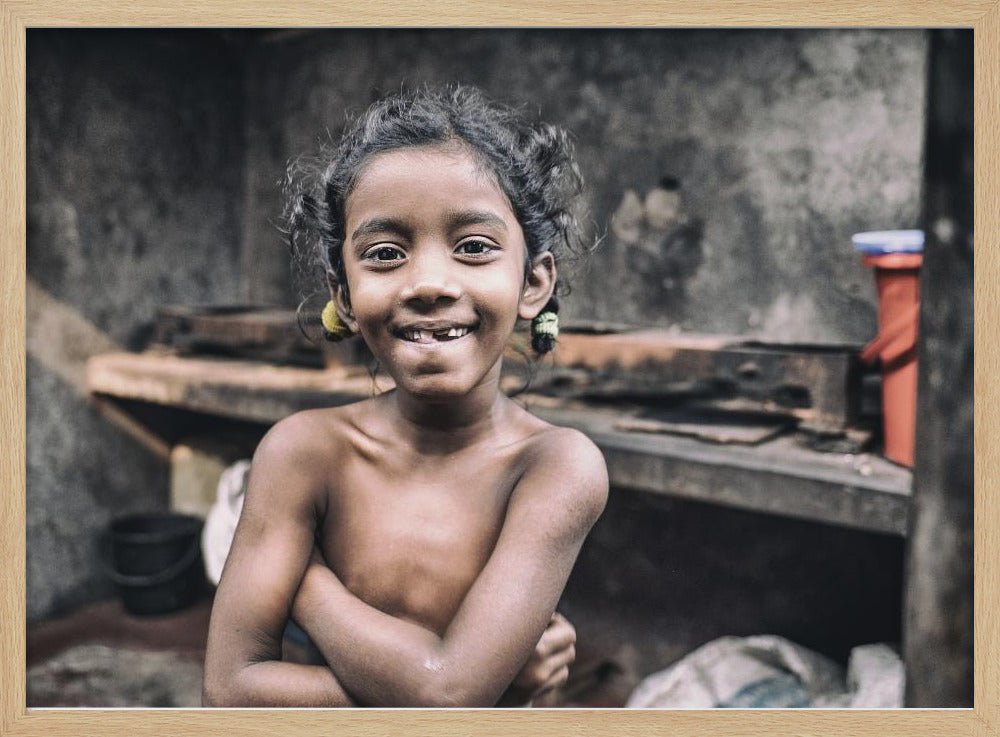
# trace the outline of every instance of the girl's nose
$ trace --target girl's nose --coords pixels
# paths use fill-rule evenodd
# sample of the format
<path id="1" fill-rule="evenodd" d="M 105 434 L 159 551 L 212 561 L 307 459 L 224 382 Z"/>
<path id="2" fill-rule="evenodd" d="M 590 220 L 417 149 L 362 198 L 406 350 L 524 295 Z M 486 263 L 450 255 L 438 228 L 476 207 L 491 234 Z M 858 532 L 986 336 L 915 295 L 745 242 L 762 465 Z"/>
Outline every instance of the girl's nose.
<path id="1" fill-rule="evenodd" d="M 447 256 L 424 254 L 413 258 L 409 266 L 409 280 L 399 295 L 403 301 L 415 301 L 433 303 L 441 299 L 456 300 L 461 296 L 461 288 L 454 277 L 453 266 Z"/>

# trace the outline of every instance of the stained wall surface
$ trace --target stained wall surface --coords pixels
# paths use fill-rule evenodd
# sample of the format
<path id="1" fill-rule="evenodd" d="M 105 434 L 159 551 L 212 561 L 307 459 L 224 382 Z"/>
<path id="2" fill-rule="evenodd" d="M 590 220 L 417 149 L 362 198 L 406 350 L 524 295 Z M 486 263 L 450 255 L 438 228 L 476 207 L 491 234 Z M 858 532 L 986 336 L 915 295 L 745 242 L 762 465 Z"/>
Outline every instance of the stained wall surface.
<path id="1" fill-rule="evenodd" d="M 242 71 L 237 53 L 216 35 L 201 32 L 29 30 L 27 37 L 27 266 L 28 290 L 27 435 L 27 615 L 30 622 L 111 592 L 99 561 L 98 535 L 113 515 L 167 506 L 167 459 L 132 434 L 99 416 L 86 396 L 85 360 L 92 353 L 120 348 L 141 350 L 151 337 L 156 306 L 168 302 L 231 302 L 241 297 L 240 201 L 242 162 Z"/>
<path id="2" fill-rule="evenodd" d="M 278 35 L 253 49 L 249 63 L 247 255 L 251 289 L 270 300 L 288 302 L 287 257 L 271 218 L 281 210 L 280 183 L 286 163 L 342 129 L 345 116 L 403 85 L 467 82 L 573 132 L 585 177 L 594 233 L 605 237 L 584 272 L 571 280 L 575 292 L 566 300 L 568 316 L 796 341 L 863 342 L 873 336 L 876 324 L 873 279 L 860 265 L 849 243 L 852 232 L 918 226 L 927 36 L 919 30 L 686 30 L 552 31 L 354 30 Z M 680 197 L 649 196 L 665 178 Z"/>

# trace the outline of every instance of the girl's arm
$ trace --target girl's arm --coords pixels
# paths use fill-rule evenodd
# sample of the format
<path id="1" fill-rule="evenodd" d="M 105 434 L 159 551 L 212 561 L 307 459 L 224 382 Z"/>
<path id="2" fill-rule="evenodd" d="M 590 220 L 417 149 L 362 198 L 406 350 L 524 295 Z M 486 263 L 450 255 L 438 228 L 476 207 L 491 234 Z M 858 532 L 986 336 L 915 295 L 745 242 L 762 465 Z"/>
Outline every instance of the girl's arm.
<path id="1" fill-rule="evenodd" d="M 605 506 L 608 488 L 606 465 L 598 449 L 583 435 L 573 430 L 551 430 L 512 493 L 503 528 L 490 559 L 468 593 L 443 638 L 419 626 L 380 612 L 354 596 L 324 564 L 314 559 L 295 599 L 293 616 L 314 640 L 339 680 L 360 699 L 382 705 L 415 706 L 493 706 L 529 656 L 552 615 L 584 539 Z"/>
<path id="2" fill-rule="evenodd" d="M 318 424 L 305 412 L 278 423 L 262 440 L 254 456 L 243 509 L 213 605 L 206 652 L 203 701 L 206 706 L 355 706 L 355 702 L 328 668 L 281 662 L 281 639 L 292 602 L 311 554 L 323 483 L 316 469 L 322 467 L 315 452 Z"/>

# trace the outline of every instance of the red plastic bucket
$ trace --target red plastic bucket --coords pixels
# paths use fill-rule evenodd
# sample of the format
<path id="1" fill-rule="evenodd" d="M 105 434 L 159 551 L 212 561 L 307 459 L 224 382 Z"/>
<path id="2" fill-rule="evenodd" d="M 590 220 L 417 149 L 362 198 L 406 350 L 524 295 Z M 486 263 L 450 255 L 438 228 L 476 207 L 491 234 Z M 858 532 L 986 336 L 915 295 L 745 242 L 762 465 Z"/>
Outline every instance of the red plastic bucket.
<path id="1" fill-rule="evenodd" d="M 879 253 L 870 251 L 862 260 L 862 265 L 874 267 L 879 306 L 879 335 L 861 351 L 861 360 L 870 364 L 880 359 L 882 368 L 882 396 L 885 454 L 889 459 L 906 466 L 913 467 L 915 440 L 917 384 L 918 369 L 916 356 L 919 313 L 919 271 L 922 261 L 922 252 L 902 251 Z M 922 248 L 922 232 L 920 242 Z"/>

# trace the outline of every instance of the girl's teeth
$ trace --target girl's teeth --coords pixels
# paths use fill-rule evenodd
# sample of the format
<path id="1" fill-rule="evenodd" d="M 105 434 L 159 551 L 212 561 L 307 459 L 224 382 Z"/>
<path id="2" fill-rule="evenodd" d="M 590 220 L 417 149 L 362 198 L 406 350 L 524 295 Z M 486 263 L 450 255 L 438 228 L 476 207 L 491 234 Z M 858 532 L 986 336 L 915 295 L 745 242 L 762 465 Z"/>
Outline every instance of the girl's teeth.
<path id="1" fill-rule="evenodd" d="M 412 330 L 404 332 L 404 336 L 407 340 L 415 342 L 427 342 L 433 339 L 454 338 L 462 337 L 466 335 L 470 332 L 470 328 L 463 327 L 461 328 L 451 328 L 446 331 L 434 332 L 423 330 Z"/>

